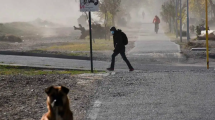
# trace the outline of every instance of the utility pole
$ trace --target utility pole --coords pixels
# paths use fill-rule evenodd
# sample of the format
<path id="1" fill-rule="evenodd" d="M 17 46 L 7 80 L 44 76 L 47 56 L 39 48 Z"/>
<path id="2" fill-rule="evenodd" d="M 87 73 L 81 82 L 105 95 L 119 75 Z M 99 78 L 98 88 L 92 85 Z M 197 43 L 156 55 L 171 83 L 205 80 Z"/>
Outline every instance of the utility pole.
<path id="1" fill-rule="evenodd" d="M 182 43 L 182 11 L 181 4 L 182 4 L 181 1 L 183 0 L 179 0 L 180 2 L 180 40 Z"/>
<path id="2" fill-rule="evenodd" d="M 189 0 L 187 0 L 187 40 L 188 42 L 190 38 L 189 29 Z"/>
<path id="3" fill-rule="evenodd" d="M 175 13 L 176 17 L 175 15 L 175 27 L 176 25 L 175 29 L 176 33 L 176 38 L 178 38 L 178 0 L 174 0 L 177 1 L 174 3 L 176 3 L 175 7 L 176 5 L 175 10 L 176 10 Z"/>

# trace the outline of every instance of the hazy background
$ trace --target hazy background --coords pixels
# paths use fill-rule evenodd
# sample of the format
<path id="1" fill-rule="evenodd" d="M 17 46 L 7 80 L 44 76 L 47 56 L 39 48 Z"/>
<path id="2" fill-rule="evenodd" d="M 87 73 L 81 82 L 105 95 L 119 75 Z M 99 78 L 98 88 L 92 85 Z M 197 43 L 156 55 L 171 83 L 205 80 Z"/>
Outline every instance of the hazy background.
<path id="1" fill-rule="evenodd" d="M 6 22 L 23 21 L 30 21 L 34 20 L 38 18 L 48 20 L 53 22 L 60 23 L 66 25 L 76 25 L 78 17 L 82 14 L 79 10 L 79 0 L 0 0 L 0 22 L 2 23 Z M 154 15 L 148 14 L 147 10 L 143 10 L 145 9 L 143 8 L 139 11 L 135 10 L 135 9 L 131 11 L 132 13 L 132 19 L 141 17 L 142 10 L 146 11 L 146 16 L 149 15 L 151 16 L 146 18 L 150 20 L 151 20 Z M 159 8 L 159 7 L 164 0 L 151 0 L 154 1 L 154 6 L 150 9 L 154 9 L 158 14 Z M 93 19 L 99 19 L 94 15 L 93 15 Z M 137 19 L 133 21 L 139 21 L 139 19 Z M 123 0 L 122 0 L 122 4 L 123 4 Z"/>
<path id="2" fill-rule="evenodd" d="M 72 25 L 77 24 L 77 20 L 80 15 L 82 14 L 79 10 L 79 0 L 0 0 L 0 22 L 5 22 L 24 21 L 31 21 L 37 19 L 37 18 L 44 19 L 55 22 L 67 25 Z M 159 7 L 163 1 L 164 0 L 155 0 L 156 5 L 156 9 L 158 5 Z M 144 8 L 143 7 L 141 11 L 131 11 L 133 12 L 132 16 L 136 14 L 137 13 L 141 16 L 141 12 Z M 93 16 L 94 19 L 97 19 L 96 16 Z"/>
<path id="3" fill-rule="evenodd" d="M 77 18 L 82 14 L 79 10 L 79 2 L 74 0 L 0 0 L 0 23 L 4 22 L 23 21 L 31 21 L 37 19 L 37 18 L 44 19 L 63 24 L 70 25 L 74 25 L 73 22 L 77 23 Z"/>

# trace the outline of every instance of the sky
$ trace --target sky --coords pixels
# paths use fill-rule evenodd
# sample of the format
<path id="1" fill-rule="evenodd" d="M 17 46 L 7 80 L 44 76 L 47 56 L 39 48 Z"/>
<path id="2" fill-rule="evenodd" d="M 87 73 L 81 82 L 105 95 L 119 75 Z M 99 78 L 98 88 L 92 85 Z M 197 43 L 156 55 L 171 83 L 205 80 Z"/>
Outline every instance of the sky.
<path id="1" fill-rule="evenodd" d="M 38 18 L 45 20 L 47 20 L 65 25 L 73 26 L 78 24 L 77 20 L 80 16 L 82 14 L 79 9 L 79 0 L 0 0 L 0 23 L 10 22 L 23 21 L 32 21 Z M 95 15 L 91 15 L 94 20 L 98 20 Z M 156 0 L 160 2 L 163 0 Z M 136 13 L 138 11 L 132 11 Z"/>
<path id="2" fill-rule="evenodd" d="M 0 0 L 0 23 L 8 22 L 21 21 L 30 21 L 34 20 L 38 18 L 49 20 L 60 23 L 65 24 L 73 24 L 73 22 L 77 23 L 77 18 L 82 14 L 79 9 L 79 0 Z"/>

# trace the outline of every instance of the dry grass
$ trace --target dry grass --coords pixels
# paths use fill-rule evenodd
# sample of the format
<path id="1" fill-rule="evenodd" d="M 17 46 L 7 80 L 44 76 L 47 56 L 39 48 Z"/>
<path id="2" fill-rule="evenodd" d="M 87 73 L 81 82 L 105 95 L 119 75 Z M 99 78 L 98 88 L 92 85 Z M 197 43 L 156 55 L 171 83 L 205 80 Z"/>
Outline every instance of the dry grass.
<path id="1" fill-rule="evenodd" d="M 58 45 L 50 46 L 46 48 L 42 48 L 39 50 L 46 51 L 89 51 L 90 49 L 90 44 L 89 40 L 85 40 L 82 42 L 70 43 L 63 45 Z M 94 44 L 94 41 L 93 44 L 93 49 L 94 51 L 98 51 L 113 50 L 113 42 L 112 40 L 96 39 Z"/>
<path id="2" fill-rule="evenodd" d="M 171 40 L 175 40 L 176 39 L 175 34 L 168 32 L 164 34 L 166 34 L 166 37 L 167 35 L 170 39 Z"/>
<path id="3" fill-rule="evenodd" d="M 16 66 L 0 65 L 0 75 L 21 75 L 19 74 L 26 75 L 45 75 L 60 74 L 68 74 L 73 75 L 86 73 L 90 73 L 92 71 L 86 71 L 70 70 L 42 70 L 30 68 L 24 68 L 17 66 Z M 96 74 L 99 71 L 95 71 Z"/>
<path id="4" fill-rule="evenodd" d="M 195 48 L 205 48 L 206 46 L 206 44 L 205 43 L 193 42 L 188 42 L 184 47 L 188 49 Z M 210 49 L 210 46 L 209 47 Z"/>

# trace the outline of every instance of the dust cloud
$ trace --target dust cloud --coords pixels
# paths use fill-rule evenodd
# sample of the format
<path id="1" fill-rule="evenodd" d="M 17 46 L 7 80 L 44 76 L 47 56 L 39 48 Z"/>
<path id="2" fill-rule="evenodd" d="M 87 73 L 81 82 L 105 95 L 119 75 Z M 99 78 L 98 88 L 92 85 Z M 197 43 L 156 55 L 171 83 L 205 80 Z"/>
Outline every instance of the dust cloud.
<path id="1" fill-rule="evenodd" d="M 123 2 L 122 4 L 128 4 L 129 8 L 128 12 L 129 12 L 131 17 L 131 21 L 129 22 L 145 22 L 150 23 L 152 22 L 155 15 L 161 16 L 160 15 L 161 9 L 161 5 L 166 1 L 168 0 L 139 0 L 135 1 L 136 3 L 136 5 L 133 5 L 134 1 L 128 1 L 127 3 Z M 144 12 L 144 19 L 142 13 Z"/>
<path id="2" fill-rule="evenodd" d="M 59 23 L 63 25 L 70 25 L 68 26 L 78 25 L 77 20 L 80 16 L 82 14 L 79 9 L 79 0 L 0 0 L 1 4 L 0 5 L 0 23 L 22 21 L 26 22 L 35 20 L 39 18 L 43 20 L 47 20 L 52 22 Z M 153 18 L 155 14 L 159 15 L 160 11 L 160 7 L 162 3 L 167 0 L 150 0 L 150 6 L 145 7 L 144 5 L 145 3 L 143 2 L 139 5 L 133 8 L 130 8 L 130 14 L 133 22 L 139 22 L 143 20 L 138 18 L 142 18 L 142 11 L 146 12 L 145 13 L 145 16 L 144 21 L 152 21 Z M 95 14 L 92 19 L 98 19 Z M 127 4 L 133 4 L 131 3 L 134 1 L 129 1 L 131 2 L 127 2 Z M 122 4 L 126 4 L 125 2 L 122 2 Z"/>
<path id="3" fill-rule="evenodd" d="M 72 26 L 77 24 L 77 20 L 80 15 L 82 14 L 79 10 L 79 0 L 0 0 L 1 4 L 0 5 L 0 23 L 22 21 L 26 22 L 35 20 L 38 18 L 49 21 L 57 23 L 64 25 L 68 25 Z"/>

